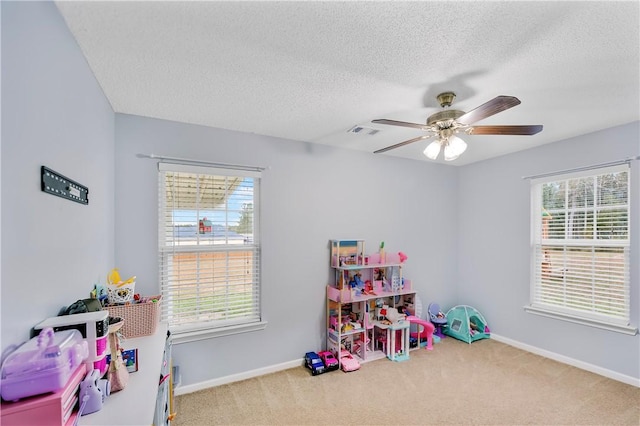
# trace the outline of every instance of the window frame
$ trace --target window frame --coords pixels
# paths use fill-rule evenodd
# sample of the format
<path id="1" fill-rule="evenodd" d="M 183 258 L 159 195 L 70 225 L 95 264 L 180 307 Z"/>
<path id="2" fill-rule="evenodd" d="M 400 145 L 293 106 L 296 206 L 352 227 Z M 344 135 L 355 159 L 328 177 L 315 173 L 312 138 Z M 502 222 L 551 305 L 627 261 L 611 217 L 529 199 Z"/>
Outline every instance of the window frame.
<path id="1" fill-rule="evenodd" d="M 195 165 L 169 162 L 158 162 L 158 272 L 161 291 L 163 296 L 162 315 L 162 320 L 167 322 L 172 335 L 173 342 L 177 344 L 224 336 L 260 330 L 264 329 L 268 323 L 263 318 L 262 308 L 260 219 L 260 199 L 262 174 L 254 169 L 242 169 Z M 166 204 L 166 173 L 185 173 L 202 175 L 251 178 L 254 180 L 253 193 L 253 239 L 250 245 L 250 250 L 254 259 L 254 280 L 251 284 L 256 292 L 258 301 L 254 308 L 252 318 L 241 318 L 233 320 L 222 320 L 202 321 L 184 325 L 176 325 L 171 322 L 172 291 L 168 268 L 166 259 L 177 253 L 209 254 L 238 252 L 239 247 L 230 243 L 205 245 L 194 244 L 190 245 L 177 244 L 176 239 L 166 239 L 167 226 L 174 226 L 168 224 L 166 220 L 166 213 L 169 208 Z M 229 209 L 225 207 L 223 212 L 227 213 Z M 225 275 L 230 274 L 227 268 Z"/>
<path id="2" fill-rule="evenodd" d="M 637 327 L 632 326 L 630 322 L 631 308 L 631 298 L 630 294 L 631 286 L 630 272 L 631 268 L 631 190 L 632 182 L 630 165 L 626 163 L 621 165 L 594 168 L 572 173 L 558 173 L 531 180 L 530 195 L 531 199 L 530 210 L 530 260 L 531 264 L 530 275 L 530 297 L 529 304 L 524 307 L 525 311 L 534 314 L 598 328 L 633 335 L 637 334 Z M 538 299 L 538 292 L 542 284 L 542 264 L 543 260 L 540 254 L 544 246 L 554 246 L 565 249 L 570 248 L 609 248 L 618 247 L 623 249 L 624 271 L 623 288 L 625 299 L 626 314 L 617 317 L 584 310 L 546 303 Z M 626 239 L 601 239 L 597 238 L 574 239 L 562 238 L 555 242 L 550 238 L 543 238 L 545 232 L 542 228 L 541 212 L 543 208 L 542 189 L 544 184 L 552 182 L 566 182 L 573 179 L 599 176 L 623 171 L 627 172 L 627 198 L 625 207 L 627 214 L 627 232 Z M 570 207 L 565 203 L 563 209 L 565 214 L 581 210 L 575 207 Z M 606 209 L 594 205 L 593 212 L 599 212 Z M 593 193 L 594 201 L 597 197 L 597 193 Z M 588 208 L 584 208 L 586 216 Z"/>

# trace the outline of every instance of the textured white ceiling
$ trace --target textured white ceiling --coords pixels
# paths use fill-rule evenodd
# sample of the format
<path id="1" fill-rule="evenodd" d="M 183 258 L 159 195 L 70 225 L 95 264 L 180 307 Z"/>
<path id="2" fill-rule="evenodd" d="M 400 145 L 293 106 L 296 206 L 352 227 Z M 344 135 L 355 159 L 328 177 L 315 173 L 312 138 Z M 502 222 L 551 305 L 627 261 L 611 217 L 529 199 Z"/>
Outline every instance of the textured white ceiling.
<path id="1" fill-rule="evenodd" d="M 423 123 L 427 116 L 441 109 L 434 96 L 445 90 L 457 93 L 453 108 L 468 111 L 499 95 L 517 96 L 523 103 L 476 124 L 543 124 L 545 130 L 534 136 L 463 136 L 470 148 L 451 165 L 462 165 L 640 119 L 640 1 L 617 2 L 538 2 L 271 2 L 193 2 L 109 2 L 75 1 L 56 3 L 115 111 L 372 152 L 378 149 L 424 134 L 419 130 L 372 124 L 371 120 L 381 118 Z M 422 141 L 381 154 L 429 161 L 421 153 L 429 141 Z M 374 135 L 348 132 L 355 125 L 381 130 Z"/>

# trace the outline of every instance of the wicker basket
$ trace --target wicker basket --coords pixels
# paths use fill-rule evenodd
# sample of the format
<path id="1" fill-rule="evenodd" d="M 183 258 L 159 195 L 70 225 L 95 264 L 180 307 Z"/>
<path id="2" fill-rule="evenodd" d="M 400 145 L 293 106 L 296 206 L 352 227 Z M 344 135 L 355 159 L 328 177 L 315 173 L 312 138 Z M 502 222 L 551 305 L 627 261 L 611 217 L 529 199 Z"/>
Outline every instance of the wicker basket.
<path id="1" fill-rule="evenodd" d="M 156 300 L 156 302 L 135 303 L 120 305 L 108 305 L 105 309 L 109 310 L 109 315 L 113 317 L 120 317 L 124 319 L 124 324 L 120 330 L 125 338 L 133 338 L 143 336 L 151 335 L 155 333 L 160 318 L 161 306 L 161 295 L 149 297 L 148 299 Z"/>

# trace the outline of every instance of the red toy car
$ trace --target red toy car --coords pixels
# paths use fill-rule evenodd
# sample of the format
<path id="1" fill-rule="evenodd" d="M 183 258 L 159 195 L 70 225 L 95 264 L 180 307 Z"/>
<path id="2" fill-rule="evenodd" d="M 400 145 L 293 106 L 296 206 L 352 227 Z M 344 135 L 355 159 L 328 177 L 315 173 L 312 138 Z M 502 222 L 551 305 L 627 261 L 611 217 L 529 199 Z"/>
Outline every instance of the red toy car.
<path id="1" fill-rule="evenodd" d="M 324 364 L 327 371 L 331 371 L 336 370 L 339 368 L 339 363 L 338 361 L 330 351 L 323 351 L 318 353 Z"/>

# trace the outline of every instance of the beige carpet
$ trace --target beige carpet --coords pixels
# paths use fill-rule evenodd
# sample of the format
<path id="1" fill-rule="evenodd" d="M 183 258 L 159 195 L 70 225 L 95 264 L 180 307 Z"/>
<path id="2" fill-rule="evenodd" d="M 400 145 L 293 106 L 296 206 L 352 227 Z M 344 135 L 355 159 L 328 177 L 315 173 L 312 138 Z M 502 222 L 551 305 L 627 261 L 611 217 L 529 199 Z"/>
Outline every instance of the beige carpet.
<path id="1" fill-rule="evenodd" d="M 384 359 L 363 364 L 360 370 L 348 373 L 336 371 L 313 377 L 303 366 L 284 371 L 176 397 L 177 416 L 173 425 L 219 425 L 242 424 L 269 425 L 404 425 L 448 424 L 511 425 L 640 425 L 640 388 L 625 384 L 526 352 L 493 340 L 481 340 L 470 345 L 447 337 L 431 351 L 413 350 L 408 361 L 394 362 Z"/>

